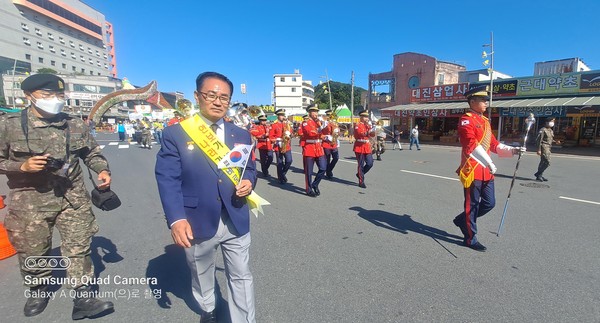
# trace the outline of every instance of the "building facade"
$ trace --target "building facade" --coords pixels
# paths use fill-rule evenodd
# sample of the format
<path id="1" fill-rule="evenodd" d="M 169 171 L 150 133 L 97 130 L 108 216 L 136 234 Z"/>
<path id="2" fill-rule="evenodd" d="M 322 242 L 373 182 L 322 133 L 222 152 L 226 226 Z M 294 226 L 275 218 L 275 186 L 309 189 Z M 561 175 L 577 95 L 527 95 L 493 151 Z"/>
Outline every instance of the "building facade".
<path id="1" fill-rule="evenodd" d="M 541 62 L 536 62 L 534 65 L 534 76 L 543 75 L 548 75 L 566 73 L 579 72 L 590 71 L 590 68 L 579 58 L 570 58 L 568 59 L 564 59 Z"/>
<path id="2" fill-rule="evenodd" d="M 274 99 L 275 109 L 285 109 L 287 115 L 305 114 L 307 106 L 314 103 L 314 88 L 311 81 L 305 80 L 304 79 L 297 69 L 293 74 L 274 74 Z"/>
<path id="3" fill-rule="evenodd" d="M 459 83 L 459 73 L 466 70 L 465 66 L 448 62 L 440 61 L 433 57 L 418 53 L 409 52 L 394 55 L 393 60 L 392 71 L 374 74 L 369 74 L 369 96 L 367 105 L 371 109 L 379 109 L 396 105 L 409 103 L 411 99 L 412 91 L 420 87 Z"/>
<path id="4" fill-rule="evenodd" d="M 117 69 L 112 25 L 105 18 L 103 14 L 80 1 L 75 0 L 0 0 L 0 73 L 5 74 L 34 72 L 41 68 L 50 68 L 61 74 L 70 74 L 117 77 Z"/>

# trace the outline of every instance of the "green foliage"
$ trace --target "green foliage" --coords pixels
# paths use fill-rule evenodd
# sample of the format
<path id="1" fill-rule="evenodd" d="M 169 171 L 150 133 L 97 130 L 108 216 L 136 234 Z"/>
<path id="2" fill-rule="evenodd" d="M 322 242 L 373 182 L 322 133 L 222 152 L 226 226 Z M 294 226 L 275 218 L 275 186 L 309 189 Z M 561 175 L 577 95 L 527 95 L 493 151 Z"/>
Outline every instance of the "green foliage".
<path id="1" fill-rule="evenodd" d="M 41 68 L 37 70 L 38 75 L 39 74 L 56 74 L 59 73 L 55 70 L 50 68 Z"/>
<path id="2" fill-rule="evenodd" d="M 5 97 L 1 96 L 0 99 L 0 107 L 5 107 L 7 106 L 6 102 Z"/>
<path id="3" fill-rule="evenodd" d="M 345 104 L 350 108 L 351 94 L 351 84 L 342 83 L 333 81 L 330 81 L 331 89 L 331 97 L 332 105 L 334 109 Z M 315 102 L 319 108 L 324 110 L 330 108 L 329 90 L 326 82 L 316 86 L 314 89 L 315 93 Z M 360 98 L 365 89 L 354 86 L 354 103 L 355 111 L 360 110 L 362 106 Z"/>

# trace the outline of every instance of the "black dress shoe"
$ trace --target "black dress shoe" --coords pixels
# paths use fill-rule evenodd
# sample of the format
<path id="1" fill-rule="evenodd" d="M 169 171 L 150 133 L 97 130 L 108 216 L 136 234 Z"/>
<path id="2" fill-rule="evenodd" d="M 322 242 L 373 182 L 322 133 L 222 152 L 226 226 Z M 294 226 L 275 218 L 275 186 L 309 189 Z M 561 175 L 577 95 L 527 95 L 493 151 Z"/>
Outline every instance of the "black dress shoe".
<path id="1" fill-rule="evenodd" d="M 215 310 L 214 310 L 210 312 L 204 312 L 202 313 L 200 323 L 217 323 L 217 320 Z"/>
<path id="2" fill-rule="evenodd" d="M 536 181 L 541 182 L 543 182 L 543 178 L 539 176 L 537 178 L 536 176 Z"/>
<path id="3" fill-rule="evenodd" d="M 311 197 L 315 197 L 317 196 L 313 190 L 311 190 L 306 194 Z"/>
<path id="4" fill-rule="evenodd" d="M 359 183 L 358 186 L 362 188 L 366 188 L 366 185 L 364 183 L 363 181 L 363 183 Z"/>
<path id="5" fill-rule="evenodd" d="M 541 178 L 544 182 L 548 181 L 548 179 L 544 178 L 546 177 L 540 176 Z"/>
<path id="6" fill-rule="evenodd" d="M 472 249 L 477 251 L 482 252 L 486 251 L 487 248 L 480 243 L 479 242 L 475 242 L 477 243 L 469 245 L 467 246 Z"/>
<path id="7" fill-rule="evenodd" d="M 333 174 L 332 173 L 328 173 L 324 176 L 328 179 L 332 179 L 333 178 Z"/>
<path id="8" fill-rule="evenodd" d="M 462 234 L 466 237 L 468 233 L 466 227 L 465 223 L 462 223 L 459 218 L 458 216 L 454 218 L 453 222 L 455 225 L 456 226 L 460 228 Z"/>
<path id="9" fill-rule="evenodd" d="M 319 196 L 320 195 L 320 191 L 318 187 L 317 186 L 313 186 L 312 188 L 316 196 Z"/>
<path id="10" fill-rule="evenodd" d="M 30 293 L 28 298 L 24 307 L 24 316 L 29 317 L 35 316 L 43 312 L 47 306 L 49 301 L 50 297 L 48 293 L 48 286 L 46 285 L 30 288 Z"/>

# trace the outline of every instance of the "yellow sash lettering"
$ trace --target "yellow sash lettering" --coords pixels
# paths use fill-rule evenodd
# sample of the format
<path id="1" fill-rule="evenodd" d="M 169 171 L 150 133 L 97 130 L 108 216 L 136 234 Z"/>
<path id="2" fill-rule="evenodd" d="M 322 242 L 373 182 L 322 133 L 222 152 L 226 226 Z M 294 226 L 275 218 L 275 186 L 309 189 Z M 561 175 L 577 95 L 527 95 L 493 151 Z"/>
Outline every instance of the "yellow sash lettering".
<path id="1" fill-rule="evenodd" d="M 218 139 L 216 135 L 199 115 L 194 115 L 194 117 L 186 119 L 185 121 L 180 122 L 183 129 L 193 141 L 210 159 L 213 163 L 218 164 L 220 160 L 230 152 L 230 149 Z M 263 206 L 271 204 L 256 193 L 253 190 L 252 193 L 246 197 L 247 202 L 252 213 L 258 217 L 258 214 L 264 214 L 262 207 Z M 237 167 L 235 168 L 226 168 L 222 170 L 232 182 L 236 186 L 240 181 L 240 173 Z"/>

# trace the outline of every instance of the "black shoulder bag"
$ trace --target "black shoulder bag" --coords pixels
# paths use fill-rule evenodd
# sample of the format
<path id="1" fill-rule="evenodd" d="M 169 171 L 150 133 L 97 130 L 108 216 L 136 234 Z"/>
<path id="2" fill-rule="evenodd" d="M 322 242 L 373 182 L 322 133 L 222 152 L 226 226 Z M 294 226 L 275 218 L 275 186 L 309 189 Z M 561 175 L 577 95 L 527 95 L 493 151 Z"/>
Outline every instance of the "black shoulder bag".
<path id="1" fill-rule="evenodd" d="M 110 188 L 104 189 L 99 189 L 94 180 L 91 173 L 90 169 L 88 167 L 88 171 L 90 179 L 94 186 L 94 188 L 91 192 L 91 199 L 93 204 L 98 208 L 104 211 L 109 211 L 113 210 L 117 208 L 121 205 L 121 201 L 115 192 L 113 192 Z"/>

